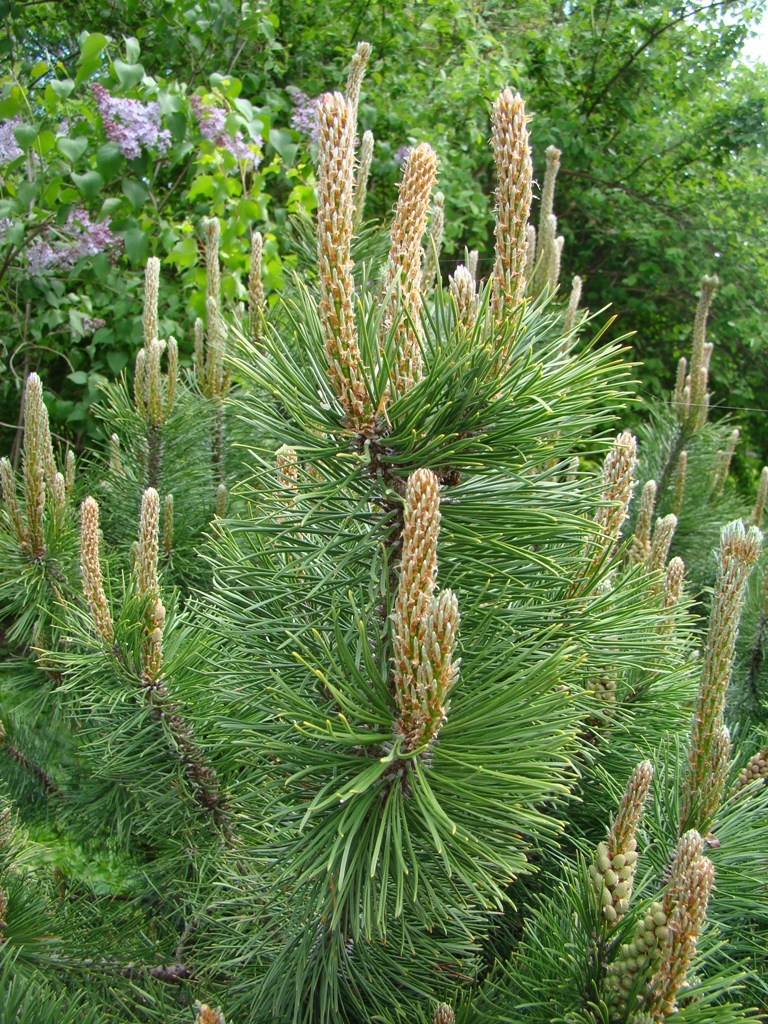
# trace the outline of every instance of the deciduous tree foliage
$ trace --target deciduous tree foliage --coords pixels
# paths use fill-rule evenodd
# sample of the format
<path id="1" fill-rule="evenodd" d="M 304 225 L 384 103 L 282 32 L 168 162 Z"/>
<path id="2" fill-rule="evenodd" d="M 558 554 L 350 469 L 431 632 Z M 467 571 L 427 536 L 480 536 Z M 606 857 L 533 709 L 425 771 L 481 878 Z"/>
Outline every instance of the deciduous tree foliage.
<path id="1" fill-rule="evenodd" d="M 763 1 L 677 4 L 527 1 L 513 6 L 493 0 L 394 0 L 314 5 L 295 0 L 242 4 L 204 0 L 182 4 L 145 0 L 93 4 L 5 4 L 6 55 L 22 79 L 41 58 L 60 59 L 65 74 L 72 74 L 79 54 L 78 32 L 99 31 L 115 38 L 136 37 L 147 73 L 162 81 L 185 83 L 191 92 L 211 87 L 211 75 L 231 76 L 266 124 L 267 154 L 287 163 L 291 175 L 269 175 L 263 186 L 274 202 L 259 213 L 265 235 L 276 229 L 273 284 L 281 285 L 277 257 L 285 204 L 306 199 L 293 191 L 296 136 L 285 138 L 298 88 L 311 97 L 342 84 L 346 51 L 362 36 L 374 44 L 371 83 L 360 110 L 360 126 L 376 136 L 369 211 L 379 219 L 390 210 L 400 148 L 427 139 L 441 156 L 446 209 L 446 274 L 465 244 L 480 251 L 481 266 L 492 257 L 491 167 L 484 110 L 496 92 L 510 81 L 525 94 L 534 117 L 531 128 L 539 155 L 552 143 L 563 151 L 558 204 L 566 236 L 565 269 L 583 276 L 586 299 L 593 309 L 611 303 L 637 333 L 634 350 L 645 365 L 644 390 L 657 395 L 672 384 L 676 361 L 685 344 L 689 300 L 702 273 L 719 273 L 722 287 L 711 325 L 720 345 L 713 375 L 726 406 L 737 407 L 752 446 L 767 451 L 762 402 L 767 276 L 763 246 L 768 206 L 764 173 L 767 83 L 765 66 L 745 66 L 738 57 L 744 38 L 765 7 Z M 64 350 L 69 323 L 38 327 L 30 368 L 43 363 L 43 343 Z M 104 344 L 128 352 L 130 340 L 119 333 Z M 15 333 L 24 322 L 23 302 L 15 313 Z M 543 178 L 543 158 L 534 171 Z M 183 192 L 180 213 L 190 201 Z"/>

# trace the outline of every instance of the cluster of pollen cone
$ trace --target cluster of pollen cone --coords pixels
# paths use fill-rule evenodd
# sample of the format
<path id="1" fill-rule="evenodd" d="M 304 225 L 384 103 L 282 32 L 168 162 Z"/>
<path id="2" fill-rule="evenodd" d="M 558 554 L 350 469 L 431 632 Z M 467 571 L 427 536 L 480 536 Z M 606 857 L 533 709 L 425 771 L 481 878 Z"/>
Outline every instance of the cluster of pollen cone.
<path id="1" fill-rule="evenodd" d="M 366 131 L 361 146 L 357 137 L 357 101 L 370 47 L 361 42 L 353 60 L 345 93 L 328 93 L 319 100 L 318 232 L 319 308 L 329 378 L 343 414 L 344 428 L 364 438 L 375 438 L 385 426 L 387 404 L 409 392 L 424 376 L 422 321 L 424 294 L 434 283 L 444 218 L 442 193 L 431 196 L 437 180 L 438 159 L 426 142 L 408 150 L 390 233 L 390 246 L 382 287 L 378 366 L 364 366 L 357 332 L 352 243 L 361 218 L 373 138 Z M 394 662 L 393 688 L 398 714 L 396 730 L 404 752 L 428 751 L 445 721 L 449 694 L 459 672 L 455 649 L 459 624 L 458 601 L 449 589 L 436 593 L 437 543 L 440 526 L 440 482 L 436 474 L 426 467 L 411 474 L 406 483 L 399 583 L 392 620 Z M 526 116 L 522 99 L 507 88 L 494 103 L 492 143 L 498 175 L 496 249 L 493 277 L 492 323 L 496 325 L 520 306 L 533 258 L 528 220 L 532 193 L 532 166 Z M 471 332 L 476 326 L 478 303 L 475 266 L 459 266 L 450 282 L 458 331 Z M 381 371 L 389 374 L 380 399 L 374 406 L 372 380 Z"/>

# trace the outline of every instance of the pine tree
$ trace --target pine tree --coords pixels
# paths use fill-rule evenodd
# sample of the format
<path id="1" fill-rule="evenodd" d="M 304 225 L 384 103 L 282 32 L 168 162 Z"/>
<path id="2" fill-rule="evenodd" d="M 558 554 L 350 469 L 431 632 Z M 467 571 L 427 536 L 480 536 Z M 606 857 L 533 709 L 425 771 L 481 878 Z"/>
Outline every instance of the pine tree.
<path id="1" fill-rule="evenodd" d="M 271 309 L 260 281 L 261 236 L 253 233 L 247 309 L 230 318 L 219 297 L 218 224 L 206 221 L 206 321 L 195 324 L 195 368 L 179 370 L 177 344 L 157 338 L 159 265 L 147 265 L 143 343 L 133 378 L 105 387 L 102 414 L 112 440 L 81 481 L 69 454 L 56 462 L 40 379 L 26 382 L 21 473 L 3 459 L 2 605 L 8 649 L 0 689 L 0 968 L 6 993 L 0 1021 L 255 1022 L 546 1022 L 728 1024 L 768 1005 L 761 944 L 768 924 L 765 756 L 730 755 L 728 692 L 742 597 L 762 539 L 756 524 L 724 526 L 709 631 L 703 639 L 689 610 L 682 558 L 669 556 L 676 516 L 666 505 L 685 445 L 702 424 L 708 355 L 701 308 L 669 466 L 640 488 L 637 439 L 617 421 L 632 391 L 621 348 L 588 336 L 591 318 L 578 312 L 579 283 L 565 304 L 556 297 L 561 247 L 552 206 L 559 151 L 549 148 L 539 232 L 529 231 L 533 167 L 523 100 L 505 89 L 492 110 L 498 217 L 492 278 L 479 282 L 470 256 L 444 287 L 437 272 L 441 214 L 436 153 L 421 143 L 408 156 L 387 243 L 361 221 L 371 142 L 357 143 L 357 104 L 370 47 L 359 44 L 345 93 L 328 94 L 319 104 L 318 210 L 313 273 L 301 274 Z M 305 223 L 295 233 L 305 266 L 311 238 Z"/>

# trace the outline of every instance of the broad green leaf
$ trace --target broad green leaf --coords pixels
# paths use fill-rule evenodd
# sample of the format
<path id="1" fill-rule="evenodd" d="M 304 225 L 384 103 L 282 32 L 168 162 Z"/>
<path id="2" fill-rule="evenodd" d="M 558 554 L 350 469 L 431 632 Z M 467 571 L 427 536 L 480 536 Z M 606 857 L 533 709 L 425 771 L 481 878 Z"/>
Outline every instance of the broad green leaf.
<path id="1" fill-rule="evenodd" d="M 18 221 L 11 224 L 11 226 L 6 231 L 4 240 L 17 247 L 21 247 L 25 233 L 25 227 L 23 223 Z"/>
<path id="2" fill-rule="evenodd" d="M 19 147 L 26 152 L 31 148 L 38 135 L 39 129 L 39 125 L 31 124 L 19 124 L 13 128 L 13 134 Z"/>
<path id="3" fill-rule="evenodd" d="M 118 376 L 123 369 L 128 365 L 129 359 L 128 353 L 124 351 L 111 351 L 106 354 L 107 364 L 114 375 Z"/>
<path id="4" fill-rule="evenodd" d="M 173 247 L 166 258 L 169 263 L 173 263 L 182 268 L 194 266 L 197 262 L 198 258 L 198 250 L 197 243 L 194 237 L 190 236 L 186 236 L 178 242 Z"/>
<path id="5" fill-rule="evenodd" d="M 112 64 L 112 68 L 123 89 L 128 89 L 140 83 L 144 75 L 144 67 L 140 64 L 128 64 L 116 57 Z"/>
<path id="6" fill-rule="evenodd" d="M 75 82 L 68 78 L 66 79 L 53 79 L 48 84 L 55 95 L 60 99 L 67 99 L 71 94 L 75 87 Z"/>
<path id="7" fill-rule="evenodd" d="M 148 192 L 145 186 L 139 180 L 128 178 L 123 178 L 121 185 L 122 192 L 129 200 L 133 208 L 134 212 L 138 212 L 143 207 L 147 200 Z"/>
<path id="8" fill-rule="evenodd" d="M 60 177 L 56 177 L 47 182 L 41 196 L 42 200 L 47 207 L 52 207 L 57 200 L 61 192 L 62 180 Z"/>
<path id="9" fill-rule="evenodd" d="M 215 191 L 215 182 L 213 176 L 209 175 L 199 175 L 194 180 L 188 194 L 189 199 L 193 199 L 202 196 L 208 198 L 213 196 Z"/>
<path id="10" fill-rule="evenodd" d="M 71 176 L 76 185 L 86 200 L 93 200 L 98 194 L 104 184 L 104 180 L 101 174 L 95 170 L 91 170 L 81 174 L 73 172 Z"/>
<path id="11" fill-rule="evenodd" d="M 57 146 L 64 156 L 73 163 L 76 163 L 85 152 L 88 146 L 88 139 L 82 136 L 71 138 L 63 136 L 57 139 Z"/>
<path id="12" fill-rule="evenodd" d="M 107 44 L 108 37 L 99 32 L 95 32 L 86 35 L 81 45 L 81 50 L 78 62 L 78 66 L 91 62 L 99 56 Z"/>
<path id="13" fill-rule="evenodd" d="M 17 194 L 18 203 L 21 209 L 28 207 L 35 201 L 40 192 L 41 182 L 38 178 L 34 180 L 26 181 L 19 186 Z"/>
<path id="14" fill-rule="evenodd" d="M 43 157 L 56 145 L 56 137 L 53 132 L 48 129 L 45 129 L 39 133 L 35 146 L 35 150 Z"/>
<path id="15" fill-rule="evenodd" d="M 137 63 L 140 55 L 140 44 L 138 40 L 135 36 L 129 36 L 124 39 L 125 44 L 126 60 L 129 64 L 133 64 Z"/>
<path id="16" fill-rule="evenodd" d="M 110 178 L 116 174 L 123 165 L 123 156 L 117 143 L 112 142 L 108 142 L 99 148 L 96 154 L 96 162 L 98 170 L 107 178 Z"/>
<path id="17" fill-rule="evenodd" d="M 10 96 L 0 100 L 0 119 L 5 120 L 14 117 L 22 108 L 23 104 L 20 90 L 16 89 Z"/>
<path id="18" fill-rule="evenodd" d="M 143 263 L 146 258 L 148 251 L 148 240 L 146 234 L 138 227 L 134 227 L 122 233 L 124 241 L 126 255 L 131 263 L 135 265 Z"/>
<path id="19" fill-rule="evenodd" d="M 289 157 L 285 154 L 290 154 L 291 161 L 298 148 L 294 140 L 291 132 L 286 129 L 271 129 L 268 136 L 268 140 L 270 144 L 276 151 L 279 155 L 288 161 Z"/>
<path id="20" fill-rule="evenodd" d="M 90 78 L 100 65 L 102 52 L 108 41 L 107 37 L 100 33 L 91 33 L 85 37 L 81 49 L 81 53 L 78 62 L 78 71 L 76 77 L 76 84 L 80 84 Z"/>

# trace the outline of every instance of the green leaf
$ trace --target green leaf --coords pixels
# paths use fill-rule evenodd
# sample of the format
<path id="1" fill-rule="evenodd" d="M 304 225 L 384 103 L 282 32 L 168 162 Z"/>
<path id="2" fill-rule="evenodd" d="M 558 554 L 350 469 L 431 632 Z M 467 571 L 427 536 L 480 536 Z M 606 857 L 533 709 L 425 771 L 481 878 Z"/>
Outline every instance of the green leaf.
<path id="1" fill-rule="evenodd" d="M 18 248 L 22 245 L 25 232 L 25 225 L 21 222 L 14 222 L 7 230 L 5 234 L 4 241 L 7 241 Z"/>
<path id="2" fill-rule="evenodd" d="M 137 38 L 133 36 L 125 37 L 126 61 L 130 64 L 137 64 L 140 53 L 140 44 Z"/>
<path id="3" fill-rule="evenodd" d="M 102 205 L 102 212 L 104 216 L 108 216 L 114 218 L 118 216 L 120 212 L 124 207 L 124 203 L 122 198 L 117 196 L 112 196 L 106 199 L 105 199 Z"/>
<path id="4" fill-rule="evenodd" d="M 129 178 L 124 178 L 121 183 L 121 188 L 123 193 L 129 200 L 133 208 L 134 212 L 138 212 L 144 205 L 148 196 L 148 192 L 144 185 L 138 180 Z"/>
<path id="5" fill-rule="evenodd" d="M 99 66 L 102 52 L 108 41 L 107 37 L 100 33 L 91 33 L 85 37 L 82 44 L 80 57 L 78 61 L 78 72 L 76 78 L 76 84 L 80 84 L 90 78 Z"/>
<path id="6" fill-rule="evenodd" d="M 198 258 L 198 252 L 196 240 L 191 236 L 187 236 L 183 238 L 172 248 L 167 257 L 167 261 L 175 264 L 180 267 L 189 267 L 194 266 Z"/>
<path id="7" fill-rule="evenodd" d="M 97 59 L 107 44 L 109 39 L 101 33 L 95 32 L 86 35 L 82 42 L 80 56 L 78 60 L 78 66 L 82 66 Z"/>
<path id="8" fill-rule="evenodd" d="M 45 129 L 40 132 L 36 141 L 35 150 L 41 155 L 46 155 L 56 145 L 56 138 L 52 131 Z"/>
<path id="9" fill-rule="evenodd" d="M 140 227 L 134 227 L 122 233 L 124 241 L 126 255 L 132 264 L 141 264 L 146 258 L 148 250 L 148 239 Z"/>
<path id="10" fill-rule="evenodd" d="M 13 135 L 20 148 L 25 152 L 29 150 L 37 138 L 39 129 L 39 126 L 34 124 L 21 124 L 13 128 Z"/>
<path id="11" fill-rule="evenodd" d="M 271 129 L 268 136 L 270 144 L 280 156 L 288 162 L 292 160 L 298 148 L 293 139 L 291 132 L 286 129 Z"/>
<path id="12" fill-rule="evenodd" d="M 60 137 L 57 141 L 57 146 L 64 156 L 73 163 L 76 163 L 86 150 L 88 146 L 88 139 L 81 136 L 74 138 Z"/>
<path id="13" fill-rule="evenodd" d="M 20 89 L 0 101 L 0 119 L 9 119 L 16 115 L 23 106 Z"/>
<path id="14" fill-rule="evenodd" d="M 122 166 L 123 162 L 123 156 L 117 144 L 113 142 L 108 142 L 99 148 L 96 154 L 96 165 L 100 172 L 107 178 L 114 176 Z"/>
<path id="15" fill-rule="evenodd" d="M 215 182 L 213 176 L 209 175 L 199 175 L 193 182 L 188 195 L 189 200 L 202 196 L 207 198 L 213 196 L 215 191 Z"/>
<path id="16" fill-rule="evenodd" d="M 59 196 L 61 190 L 62 180 L 59 176 L 49 181 L 44 188 L 42 195 L 42 201 L 46 206 L 51 207 L 55 204 Z"/>
<path id="17" fill-rule="evenodd" d="M 140 83 L 144 75 L 144 67 L 140 64 L 128 64 L 116 57 L 112 64 L 112 68 L 122 87 L 126 89 L 131 88 Z"/>
<path id="18" fill-rule="evenodd" d="M 75 173 L 73 172 L 71 176 L 73 180 L 85 199 L 90 200 L 94 199 L 98 194 L 104 184 L 104 180 L 101 174 L 93 169 L 82 174 Z"/>
<path id="19" fill-rule="evenodd" d="M 106 361 L 110 369 L 115 376 L 118 376 L 128 363 L 129 359 L 128 353 L 124 351 L 109 351 L 106 355 Z"/>
<path id="20" fill-rule="evenodd" d="M 54 79 L 49 82 L 50 88 L 57 97 L 62 100 L 67 99 L 75 88 L 75 82 L 68 78 L 63 80 Z"/>
<path id="21" fill-rule="evenodd" d="M 75 371 L 67 375 L 67 378 L 75 384 L 81 386 L 86 384 L 88 380 L 87 372 L 78 370 L 80 371 Z"/>
<path id="22" fill-rule="evenodd" d="M 40 180 L 25 181 L 18 189 L 17 198 L 20 210 L 23 210 L 31 205 L 36 199 L 40 191 Z"/>

